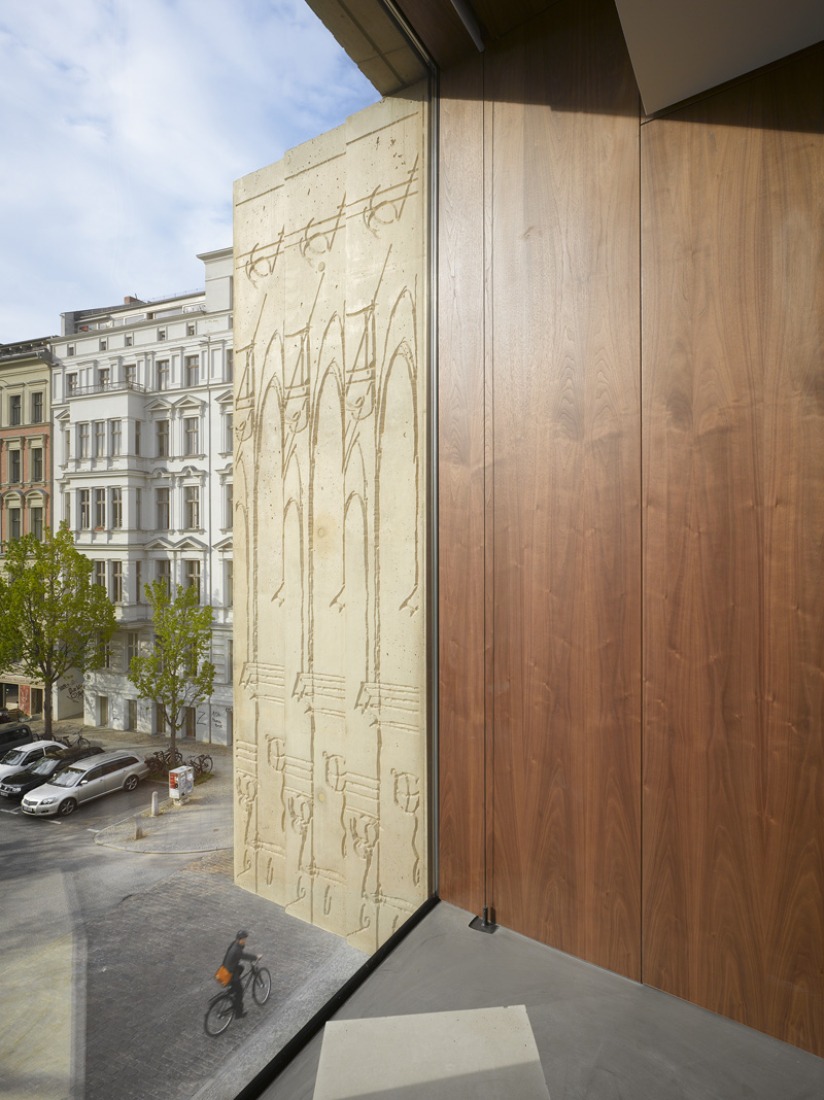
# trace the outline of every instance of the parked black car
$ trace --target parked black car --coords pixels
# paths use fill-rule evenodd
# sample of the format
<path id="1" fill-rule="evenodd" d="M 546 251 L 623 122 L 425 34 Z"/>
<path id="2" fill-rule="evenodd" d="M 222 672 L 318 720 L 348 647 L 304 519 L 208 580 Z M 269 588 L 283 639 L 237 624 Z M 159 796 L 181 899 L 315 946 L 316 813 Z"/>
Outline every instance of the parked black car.
<path id="1" fill-rule="evenodd" d="M 79 760 L 102 753 L 104 747 L 93 744 L 80 747 L 72 747 L 48 753 L 34 764 L 15 773 L 10 774 L 0 779 L 0 795 L 9 798 L 19 798 L 43 783 L 49 782 L 57 773 Z"/>
<path id="2" fill-rule="evenodd" d="M 8 724 L 0 725 L 0 758 L 8 751 L 20 745 L 31 743 L 38 739 L 26 723 L 15 722 Z"/>

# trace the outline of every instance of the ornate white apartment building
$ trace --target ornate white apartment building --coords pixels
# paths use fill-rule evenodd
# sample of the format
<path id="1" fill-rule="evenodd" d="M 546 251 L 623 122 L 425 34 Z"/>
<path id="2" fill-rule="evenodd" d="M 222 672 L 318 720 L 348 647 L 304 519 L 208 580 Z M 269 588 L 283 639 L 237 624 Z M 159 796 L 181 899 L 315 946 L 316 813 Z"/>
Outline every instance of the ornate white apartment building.
<path id="1" fill-rule="evenodd" d="M 54 434 L 54 522 L 68 521 L 79 549 L 94 562 L 95 579 L 106 587 L 116 609 L 118 628 L 107 653 L 107 667 L 86 676 L 82 707 L 85 724 L 154 732 L 162 728 L 152 704 L 138 698 L 127 674 L 130 659 L 152 640 L 152 628 L 144 588 L 155 578 L 198 588 L 201 601 L 214 607 L 212 660 L 217 669 L 213 697 L 188 713 L 183 735 L 205 742 L 231 743 L 233 727 L 232 692 L 232 568 L 233 450 L 232 249 L 224 249 L 199 255 L 205 266 L 205 290 L 149 302 L 127 297 L 122 306 L 63 313 L 62 335 L 53 343 L 52 404 Z"/>

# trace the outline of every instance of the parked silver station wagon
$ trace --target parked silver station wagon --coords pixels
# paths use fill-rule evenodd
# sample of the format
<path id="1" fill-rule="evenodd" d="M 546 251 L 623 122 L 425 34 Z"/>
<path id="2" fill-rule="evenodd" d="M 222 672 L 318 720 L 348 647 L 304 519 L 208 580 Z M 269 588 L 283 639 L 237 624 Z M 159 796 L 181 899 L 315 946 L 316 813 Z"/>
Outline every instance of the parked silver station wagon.
<path id="1" fill-rule="evenodd" d="M 76 762 L 57 774 L 51 781 L 35 788 L 24 796 L 21 805 L 24 812 L 34 815 L 72 814 L 79 804 L 121 789 L 134 790 L 141 779 L 148 775 L 149 768 L 140 757 L 133 753 L 122 750 L 115 750 L 96 755 Z"/>

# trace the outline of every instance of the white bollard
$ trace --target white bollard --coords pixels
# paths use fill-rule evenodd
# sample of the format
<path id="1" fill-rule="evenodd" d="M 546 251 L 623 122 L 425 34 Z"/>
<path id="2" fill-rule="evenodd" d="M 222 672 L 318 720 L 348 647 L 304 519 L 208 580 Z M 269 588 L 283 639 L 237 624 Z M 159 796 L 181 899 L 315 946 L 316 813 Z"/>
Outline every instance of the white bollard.
<path id="1" fill-rule="evenodd" d="M 158 792 L 153 790 L 151 797 L 151 816 L 154 817 L 158 816 Z"/>

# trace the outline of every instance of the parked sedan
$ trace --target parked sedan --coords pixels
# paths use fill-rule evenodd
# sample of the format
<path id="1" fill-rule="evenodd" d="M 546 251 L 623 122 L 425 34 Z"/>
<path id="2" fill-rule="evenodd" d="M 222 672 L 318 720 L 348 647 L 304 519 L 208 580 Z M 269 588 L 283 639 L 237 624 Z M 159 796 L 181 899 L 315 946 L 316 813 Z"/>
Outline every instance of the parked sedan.
<path id="1" fill-rule="evenodd" d="M 0 781 L 6 776 L 29 766 L 41 758 L 48 752 L 62 749 L 66 746 L 52 740 L 40 740 L 8 750 L 0 759 Z"/>
<path id="2" fill-rule="evenodd" d="M 24 796 L 21 803 L 23 811 L 32 815 L 69 815 L 82 803 L 121 789 L 134 790 L 140 780 L 149 774 L 149 768 L 141 758 L 132 753 L 121 750 L 115 750 L 82 760 L 57 773 L 50 781 L 34 789 Z"/>
<path id="3" fill-rule="evenodd" d="M 33 764 L 0 778 L 0 795 L 9 798 L 20 798 L 35 788 L 47 782 L 58 772 L 79 761 L 91 756 L 100 754 L 104 751 L 101 745 L 92 744 L 80 747 L 76 746 L 69 748 L 60 746 L 52 752 L 48 752 Z"/>

